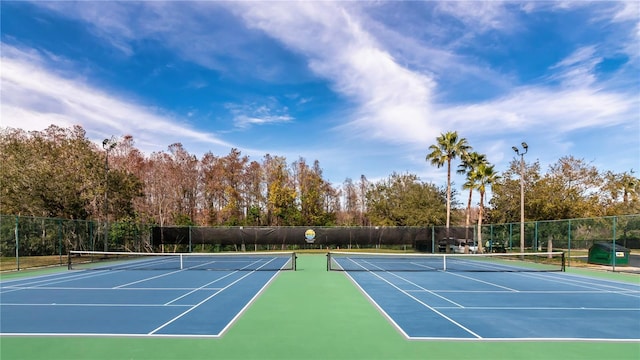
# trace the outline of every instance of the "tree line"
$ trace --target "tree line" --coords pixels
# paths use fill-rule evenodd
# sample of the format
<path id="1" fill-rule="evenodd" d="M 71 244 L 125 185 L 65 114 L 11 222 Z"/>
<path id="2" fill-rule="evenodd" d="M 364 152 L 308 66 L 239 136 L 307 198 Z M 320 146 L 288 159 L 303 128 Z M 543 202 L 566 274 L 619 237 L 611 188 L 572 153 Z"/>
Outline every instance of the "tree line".
<path id="1" fill-rule="evenodd" d="M 337 186 L 325 179 L 319 161 L 310 163 L 302 157 L 290 163 L 285 157 L 267 154 L 260 160 L 252 160 L 235 148 L 225 155 L 206 153 L 199 158 L 189 152 L 179 143 L 169 145 L 167 150 L 146 155 L 136 148 L 133 136 L 125 136 L 103 147 L 90 141 L 82 127 L 63 128 L 53 125 L 44 130 L 27 132 L 21 129 L 5 128 L 0 130 L 1 189 L 0 210 L 2 214 L 73 219 L 138 222 L 161 225 L 294 226 L 399 226 L 462 225 L 484 221 L 499 223 L 519 221 L 520 165 L 515 159 L 501 175 L 487 160 L 486 155 L 474 151 L 467 141 L 455 132 L 442 133 L 426 155 L 426 161 L 437 167 L 447 166 L 448 177 L 446 187 L 423 182 L 416 175 L 393 173 L 380 181 L 369 181 L 364 174 L 355 180 L 348 178 Z M 640 213 L 638 196 L 639 180 L 632 171 L 620 174 L 597 169 L 584 161 L 568 156 L 560 159 L 543 174 L 537 161 L 525 165 L 526 220 L 556 219 Z M 450 181 L 453 169 L 466 176 L 466 181 L 458 188 Z M 485 195 L 490 186 L 492 194 L 485 211 Z M 476 206 L 472 200 L 474 193 L 479 194 L 479 202 Z M 457 201 L 457 196 L 465 196 L 466 206 Z"/>

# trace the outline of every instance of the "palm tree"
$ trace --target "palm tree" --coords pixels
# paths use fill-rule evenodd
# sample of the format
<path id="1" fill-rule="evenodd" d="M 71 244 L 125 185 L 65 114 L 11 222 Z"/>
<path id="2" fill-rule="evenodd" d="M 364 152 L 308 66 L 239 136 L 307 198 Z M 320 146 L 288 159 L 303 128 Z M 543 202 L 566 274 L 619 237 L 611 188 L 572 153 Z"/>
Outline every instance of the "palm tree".
<path id="1" fill-rule="evenodd" d="M 459 138 L 457 132 L 454 131 L 443 134 L 436 138 L 437 144 L 431 145 L 429 148 L 430 152 L 426 157 L 426 161 L 428 161 L 439 168 L 447 164 L 447 192 L 446 215 L 446 237 L 449 238 L 450 218 L 451 208 L 451 161 L 457 157 L 462 155 L 468 153 L 471 148 L 468 144 L 466 138 Z"/>
<path id="2" fill-rule="evenodd" d="M 483 252 L 482 235 L 482 222 L 484 210 L 484 196 L 486 192 L 487 187 L 491 186 L 494 182 L 500 178 L 497 173 L 494 169 L 494 165 L 489 165 L 488 163 L 484 163 L 479 165 L 472 176 L 476 181 L 476 190 L 478 190 L 480 194 L 480 208 L 478 218 L 478 250 L 481 254 Z"/>
<path id="3" fill-rule="evenodd" d="M 474 173 L 480 164 L 486 164 L 487 162 L 486 155 L 475 152 L 471 152 L 462 155 L 462 163 L 458 167 L 457 174 L 466 174 L 466 181 L 463 185 L 463 189 L 469 189 L 469 194 L 466 215 L 465 227 L 466 229 L 466 234 L 465 238 L 468 239 L 468 231 L 470 224 L 470 218 L 472 199 L 473 191 L 476 186 L 476 180 Z"/>

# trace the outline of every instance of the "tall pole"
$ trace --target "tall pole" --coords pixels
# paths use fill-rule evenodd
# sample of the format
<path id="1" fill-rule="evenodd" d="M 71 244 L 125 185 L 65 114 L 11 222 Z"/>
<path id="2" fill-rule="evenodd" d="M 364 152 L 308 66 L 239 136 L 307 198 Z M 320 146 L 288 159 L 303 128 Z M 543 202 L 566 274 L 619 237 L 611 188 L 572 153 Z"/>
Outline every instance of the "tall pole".
<path id="1" fill-rule="evenodd" d="M 521 144 L 524 151 L 520 151 L 517 147 L 513 146 L 512 148 L 518 156 L 520 154 L 520 252 L 524 254 L 525 242 L 525 231 L 524 226 L 525 222 L 524 211 L 524 174 L 525 170 L 524 163 L 524 156 L 528 151 L 528 146 L 526 142 L 522 142 Z"/>
<path id="2" fill-rule="evenodd" d="M 109 153 L 117 144 L 113 138 L 103 140 L 102 144 L 106 154 L 105 157 L 105 180 L 104 203 L 104 221 L 105 225 L 104 236 L 104 252 L 108 251 L 108 214 L 108 186 L 109 158 Z"/>
<path id="3" fill-rule="evenodd" d="M 524 154 L 521 154 L 520 169 L 520 224 L 521 222 L 520 231 L 520 249 L 523 254 L 525 245 L 525 230 L 524 226 L 525 222 L 524 217 Z"/>

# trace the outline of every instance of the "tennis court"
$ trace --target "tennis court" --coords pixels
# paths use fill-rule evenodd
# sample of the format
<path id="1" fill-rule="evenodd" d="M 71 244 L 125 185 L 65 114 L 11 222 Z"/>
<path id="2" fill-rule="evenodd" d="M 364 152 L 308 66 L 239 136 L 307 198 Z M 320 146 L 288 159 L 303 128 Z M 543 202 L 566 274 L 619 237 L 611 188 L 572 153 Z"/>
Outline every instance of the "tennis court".
<path id="1" fill-rule="evenodd" d="M 493 303 L 491 296 L 518 295 L 499 289 L 469 288 L 469 283 L 450 280 L 467 277 L 491 283 L 510 280 L 512 286 L 521 282 L 528 284 L 523 293 L 549 290 L 531 288 L 530 277 L 574 282 L 572 287 L 586 286 L 580 290 L 588 297 L 603 295 L 630 296 L 635 311 L 621 310 L 633 321 L 639 318 L 638 290 L 640 280 L 636 275 L 595 272 L 521 272 L 419 271 L 328 271 L 326 254 L 297 254 L 295 267 L 299 271 L 243 270 L 113 270 L 61 271 L 56 269 L 20 274 L 3 274 L 0 301 L 3 307 L 0 322 L 0 358 L 5 359 L 197 359 L 438 359 L 599 359 L 637 359 L 640 354 L 639 325 L 627 326 L 626 336 L 586 338 L 576 336 L 560 341 L 554 332 L 556 327 L 600 327 L 615 331 L 619 323 L 605 322 L 591 310 L 575 313 L 576 304 L 572 304 L 568 312 L 556 305 L 548 309 L 520 310 L 515 304 Z M 451 334 L 450 325 L 430 319 L 430 328 L 444 329 L 435 336 L 414 333 L 403 321 L 412 319 L 412 315 L 393 313 L 393 306 L 424 314 L 424 306 L 414 307 L 407 304 L 408 293 L 447 316 L 456 316 L 456 311 L 471 317 L 480 317 L 496 326 L 514 332 L 509 336 L 487 334 L 489 326 L 465 323 L 483 338 L 477 338 L 463 332 Z M 522 316 L 527 311 L 537 311 L 538 322 L 546 322 L 547 331 L 541 339 L 527 333 L 529 325 L 511 318 Z M 234 281 L 229 279 L 202 286 L 221 277 L 222 273 L 244 278 L 153 334 L 148 334 L 210 296 Z M 188 293 L 196 289 L 194 298 L 185 297 L 179 311 L 164 305 L 170 297 L 162 292 Z M 235 287 L 236 294 L 229 295 L 223 311 L 208 304 Z M 37 292 L 20 297 L 21 304 L 5 296 L 22 292 L 29 288 Z M 57 293 L 63 300 L 42 299 L 37 291 Z M 150 277 L 171 273 L 163 286 Z M 404 326 L 418 341 L 410 340 L 393 322 Z M 599 303 L 595 306 L 611 314 L 617 311 L 607 304 Z M 47 333 L 43 329 L 59 322 L 69 323 Z M 214 329 L 214 320 L 223 316 L 230 320 Z M 465 309 L 446 303 L 441 296 L 458 301 Z M 171 313 L 151 312 L 149 302 Z M 485 317 L 482 313 L 496 310 L 501 317 Z M 575 314 L 589 318 L 590 322 L 575 322 Z M 4 317 L 8 311 L 23 313 L 15 318 Z M 125 308 L 131 306 L 148 314 L 143 316 Z M 406 287 L 409 283 L 396 274 L 424 288 Z M 360 287 L 367 290 L 376 303 L 364 296 Z M 118 289 L 112 288 L 140 280 L 145 281 Z M 555 293 L 540 293 L 538 301 Z M 362 285 L 355 286 L 351 277 L 358 278 Z M 476 303 L 485 296 L 489 305 Z M 387 280 L 402 288 L 404 292 L 388 284 Z M 130 316 L 118 315 L 120 311 L 129 311 Z M 246 291 L 239 289 L 251 286 L 256 290 Z M 63 316 L 50 314 L 64 310 Z M 254 284 L 253 276 L 263 277 Z M 127 328 L 117 333 L 113 328 Z M 475 292 L 485 294 L 475 298 Z M 226 311 L 227 306 L 237 310 Z"/>
<path id="2" fill-rule="evenodd" d="M 557 259 L 547 253 L 534 254 L 482 255 L 441 255 L 334 253 L 328 256 L 328 269 L 345 271 L 347 275 L 403 335 L 409 339 L 453 340 L 457 339 L 500 340 L 574 340 L 640 341 L 640 285 L 587 278 L 565 273 L 563 253 L 556 253 Z"/>
<path id="3" fill-rule="evenodd" d="M 226 255 L 214 254 L 150 254 L 79 252 L 70 257 L 69 267 L 83 269 L 35 277 L 0 282 L 1 335 L 75 335 L 130 336 L 186 336 L 219 337 L 256 297 L 260 294 L 282 269 L 295 269 L 295 254 L 287 253 Z"/>

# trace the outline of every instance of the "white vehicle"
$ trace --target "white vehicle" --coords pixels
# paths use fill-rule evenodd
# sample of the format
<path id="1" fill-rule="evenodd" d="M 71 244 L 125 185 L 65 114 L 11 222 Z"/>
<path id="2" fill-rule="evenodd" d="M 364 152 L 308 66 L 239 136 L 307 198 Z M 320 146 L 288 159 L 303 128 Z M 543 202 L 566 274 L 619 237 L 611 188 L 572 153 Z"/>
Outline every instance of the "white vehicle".
<path id="1" fill-rule="evenodd" d="M 478 253 L 478 246 L 471 239 L 467 244 L 467 240 L 463 239 L 456 239 L 451 238 L 447 239 L 443 239 L 439 244 L 439 252 L 445 252 L 447 244 L 449 248 L 449 253 L 457 253 L 461 254 L 468 253 Z M 468 243 L 468 250 L 465 249 Z"/>
<path id="2" fill-rule="evenodd" d="M 474 254 L 478 252 L 478 246 L 472 243 L 468 243 L 468 250 L 465 250 L 466 245 L 467 247 L 467 243 L 465 240 L 461 239 L 460 240 L 457 244 L 452 246 L 452 252 L 457 253 L 472 253 Z"/>

